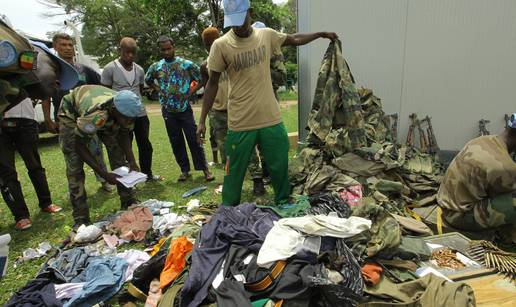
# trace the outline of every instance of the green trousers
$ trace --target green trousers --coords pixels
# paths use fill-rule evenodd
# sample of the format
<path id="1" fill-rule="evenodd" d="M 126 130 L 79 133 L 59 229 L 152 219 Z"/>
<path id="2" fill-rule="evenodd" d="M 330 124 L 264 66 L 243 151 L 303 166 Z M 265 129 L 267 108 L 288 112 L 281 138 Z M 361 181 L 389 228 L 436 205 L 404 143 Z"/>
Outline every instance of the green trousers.
<path id="1" fill-rule="evenodd" d="M 226 139 L 225 145 L 227 158 L 226 165 L 226 174 L 224 181 L 222 196 L 222 201 L 224 205 L 233 206 L 240 204 L 242 186 L 252 153 L 255 149 L 255 145 L 259 144 L 263 154 L 271 179 L 271 183 L 275 193 L 275 204 L 287 202 L 291 192 L 291 188 L 288 178 L 288 157 L 289 143 L 287 131 L 283 123 L 272 126 L 254 130 L 237 132 L 229 130 Z"/>

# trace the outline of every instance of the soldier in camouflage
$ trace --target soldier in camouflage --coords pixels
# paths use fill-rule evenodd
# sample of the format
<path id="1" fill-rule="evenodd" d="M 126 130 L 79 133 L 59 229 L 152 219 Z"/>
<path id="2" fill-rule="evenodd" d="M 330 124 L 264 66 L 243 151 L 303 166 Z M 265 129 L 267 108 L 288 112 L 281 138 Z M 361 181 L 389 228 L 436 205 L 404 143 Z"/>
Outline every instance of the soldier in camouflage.
<path id="1" fill-rule="evenodd" d="M 469 141 L 451 163 L 445 175 L 438 194 L 438 203 L 443 212 L 443 219 L 456 229 L 478 232 L 489 229 L 511 228 L 512 240 L 516 242 L 514 223 L 516 219 L 516 164 L 511 155 L 516 151 L 516 112 L 509 121 L 508 126 L 501 135 L 482 136 Z"/>
<path id="2" fill-rule="evenodd" d="M 121 185 L 117 180 L 117 176 L 102 169 L 96 160 L 88 149 L 88 143 L 92 137 L 97 136 L 106 146 L 112 170 L 122 166 L 128 166 L 132 169 L 138 169 L 135 160 L 131 147 L 130 133 L 133 125 L 133 119 L 141 113 L 143 107 L 140 98 L 129 90 L 117 92 L 102 86 L 94 85 L 84 85 L 73 90 L 63 98 L 59 112 L 59 137 L 66 164 L 66 173 L 68 181 L 70 197 L 73 208 L 73 215 L 76 226 L 89 223 L 89 211 L 84 183 L 85 177 L 83 167 L 84 161 L 108 182 L 112 184 L 116 184 L 123 209 L 136 202 L 133 191 Z"/>

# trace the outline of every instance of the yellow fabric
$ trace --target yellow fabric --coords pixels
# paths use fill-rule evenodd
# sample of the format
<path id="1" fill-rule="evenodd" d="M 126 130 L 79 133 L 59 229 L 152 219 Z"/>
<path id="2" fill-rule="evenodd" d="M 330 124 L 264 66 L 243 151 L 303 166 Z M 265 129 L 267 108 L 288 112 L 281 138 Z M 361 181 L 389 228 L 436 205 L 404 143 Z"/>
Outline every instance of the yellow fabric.
<path id="1" fill-rule="evenodd" d="M 264 29 L 254 29 L 251 35 L 246 38 L 240 38 L 231 30 L 212 44 L 208 64 L 209 69 L 218 72 L 227 71 L 229 80 L 230 88 L 228 104 L 228 128 L 233 131 L 245 131 L 273 126 L 281 122 L 281 116 L 280 109 L 273 91 L 270 73 L 270 61 L 274 51 L 278 49 L 286 39 L 287 35 L 268 28 Z"/>
<path id="2" fill-rule="evenodd" d="M 223 111 L 227 110 L 228 99 L 229 93 L 229 82 L 228 75 L 226 71 L 225 71 L 220 74 L 217 94 L 212 107 L 215 110 L 219 111 Z M 211 78 L 211 72 L 209 66 L 208 69 L 208 73 Z M 209 57 L 207 61 L 209 62 Z"/>
<path id="3" fill-rule="evenodd" d="M 441 208 L 439 207 L 437 207 L 437 231 L 439 235 L 442 235 L 443 233 L 443 222 L 442 215 L 443 213 Z"/>

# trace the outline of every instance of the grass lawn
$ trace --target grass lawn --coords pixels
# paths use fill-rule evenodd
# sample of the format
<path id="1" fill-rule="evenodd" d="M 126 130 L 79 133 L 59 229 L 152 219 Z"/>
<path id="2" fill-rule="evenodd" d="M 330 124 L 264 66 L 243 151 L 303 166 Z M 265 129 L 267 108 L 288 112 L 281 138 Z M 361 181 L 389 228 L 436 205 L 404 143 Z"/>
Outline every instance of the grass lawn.
<path id="1" fill-rule="evenodd" d="M 68 190 L 63 155 L 57 142 L 57 138 L 44 135 L 41 140 L 40 151 L 43 165 L 46 169 L 47 177 L 54 203 L 63 206 L 63 211 L 52 216 L 39 211 L 36 195 L 28 176 L 22 160 L 18 156 L 16 162 L 19 178 L 33 221 L 33 226 L 30 230 L 19 232 L 14 230 L 14 221 L 10 212 L 4 202 L 0 200 L 0 213 L 3 218 L 0 222 L 0 234 L 10 233 L 12 237 L 10 245 L 9 264 L 7 274 L 0 282 L 0 302 L 5 303 L 15 291 L 24 285 L 38 273 L 41 264 L 45 261 L 45 257 L 23 263 L 16 268 L 13 267 L 14 260 L 22 255 L 22 251 L 28 248 L 36 248 L 40 242 L 47 241 L 54 245 L 61 243 L 66 237 L 73 222 L 70 203 L 67 196 Z M 151 105 L 149 116 L 151 124 L 151 140 L 154 148 L 153 165 L 153 172 L 166 178 L 163 182 L 145 184 L 138 187 L 137 192 L 138 197 L 141 201 L 152 198 L 163 200 L 173 201 L 178 205 L 185 205 L 187 201 L 183 200 L 180 196 L 187 190 L 206 184 L 203 177 L 202 172 L 194 172 L 192 181 L 184 183 L 176 183 L 180 172 L 174 159 L 160 112 L 156 105 Z M 96 180 L 90 168 L 86 166 L 86 187 L 92 220 L 96 221 L 109 213 L 116 212 L 120 205 L 117 193 L 109 194 L 98 189 L 100 185 Z M 219 203 L 221 199 L 220 195 L 215 195 L 214 189 L 222 183 L 224 174 L 221 167 L 212 167 L 216 180 L 208 185 L 208 190 L 197 197 L 204 203 L 211 202 Z M 297 131 L 297 104 L 282 102 L 282 112 L 284 121 L 289 132 Z M 254 200 L 251 193 L 253 183 L 248 179 L 244 184 L 242 202 Z M 207 144 L 205 150 L 208 160 L 212 161 L 211 150 Z M 198 103 L 194 108 L 195 117 L 198 118 L 200 110 Z M 272 188 L 267 187 L 267 197 L 272 199 Z M 135 146 L 135 155 L 137 150 Z"/>

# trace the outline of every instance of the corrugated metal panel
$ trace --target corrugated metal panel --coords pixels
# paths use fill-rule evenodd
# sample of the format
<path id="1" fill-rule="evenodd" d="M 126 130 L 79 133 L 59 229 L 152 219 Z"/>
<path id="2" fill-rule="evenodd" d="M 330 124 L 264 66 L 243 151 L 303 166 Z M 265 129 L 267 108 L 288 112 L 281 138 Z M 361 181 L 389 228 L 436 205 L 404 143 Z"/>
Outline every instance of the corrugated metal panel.
<path id="1" fill-rule="evenodd" d="M 482 118 L 491 120 L 491 133 L 498 133 L 504 127 L 503 114 L 516 111 L 514 92 L 516 81 L 516 1 L 454 0 L 435 0 L 431 1 L 411 0 L 409 6 L 407 37 L 401 116 L 406 120 L 410 113 L 430 114 L 433 119 L 434 128 L 441 147 L 448 149 L 459 149 L 470 139 L 478 135 L 478 121 Z M 406 121 L 402 127 L 406 129 L 408 125 Z"/>
<path id="2" fill-rule="evenodd" d="M 482 0 L 321 0 L 315 1 L 299 0 L 299 16 L 309 16 L 309 21 L 298 20 L 300 32 L 336 31 L 343 42 L 344 53 L 359 85 L 370 86 L 383 101 L 386 112 L 399 112 L 402 118 L 400 137 L 405 137 L 408 126 L 408 115 L 413 112 L 432 116 L 439 143 L 443 149 L 460 149 L 465 142 L 476 135 L 478 119 L 482 118 L 491 119 L 491 132 L 498 132 L 503 128 L 502 114 L 516 111 L 516 104 L 511 91 L 516 83 L 516 0 Z M 314 43 L 300 49 L 300 90 L 311 94 L 300 95 L 301 103 L 306 104 L 311 102 L 320 61 L 328 42 L 319 40 Z M 308 79 L 303 71 L 308 68 L 310 72 Z"/>

